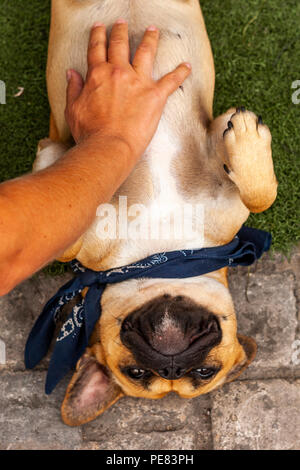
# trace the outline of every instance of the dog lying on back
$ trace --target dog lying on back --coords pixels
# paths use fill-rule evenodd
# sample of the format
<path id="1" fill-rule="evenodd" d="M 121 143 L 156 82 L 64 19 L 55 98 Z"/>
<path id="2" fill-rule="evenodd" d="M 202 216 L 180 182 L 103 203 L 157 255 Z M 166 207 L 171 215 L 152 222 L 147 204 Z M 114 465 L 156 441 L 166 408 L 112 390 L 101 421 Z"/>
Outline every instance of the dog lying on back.
<path id="1" fill-rule="evenodd" d="M 119 196 L 127 196 L 127 205 L 140 204 L 148 208 L 163 206 L 171 211 L 175 204 L 201 205 L 204 217 L 204 229 L 190 237 L 163 237 L 156 239 L 107 239 L 97 236 L 97 219 L 87 232 L 64 254 L 62 261 L 77 259 L 85 268 L 100 271 L 130 264 L 155 253 L 224 245 L 231 241 L 252 212 L 262 212 L 271 206 L 277 195 L 277 183 L 273 168 L 270 131 L 255 114 L 242 108 L 233 109 L 213 120 L 214 67 L 211 49 L 198 0 L 52 0 L 52 15 L 47 73 L 48 89 L 51 108 L 50 138 L 40 142 L 34 171 L 45 168 L 62 156 L 71 145 L 71 136 L 64 117 L 66 89 L 65 72 L 71 67 L 85 76 L 87 68 L 86 55 L 89 32 L 96 20 L 105 23 L 109 31 L 115 20 L 120 17 L 128 19 L 131 49 L 133 55 L 147 26 L 154 23 L 160 30 L 161 38 L 154 71 L 155 77 L 159 78 L 185 60 L 192 64 L 193 74 L 169 99 L 156 134 L 141 161 L 110 203 L 119 210 Z M 206 275 L 188 279 L 134 279 L 107 287 L 102 299 L 102 315 L 94 331 L 88 348 L 78 363 L 62 407 L 62 418 L 67 425 L 79 425 L 94 419 L 124 395 L 156 399 L 173 391 L 185 398 L 192 398 L 208 392 L 237 377 L 255 357 L 256 345 L 252 339 L 237 334 L 236 316 L 228 287 L 226 268 Z M 205 354 L 202 349 L 203 337 L 206 343 Z M 165 213 L 156 215 L 158 219 L 166 217 Z"/>

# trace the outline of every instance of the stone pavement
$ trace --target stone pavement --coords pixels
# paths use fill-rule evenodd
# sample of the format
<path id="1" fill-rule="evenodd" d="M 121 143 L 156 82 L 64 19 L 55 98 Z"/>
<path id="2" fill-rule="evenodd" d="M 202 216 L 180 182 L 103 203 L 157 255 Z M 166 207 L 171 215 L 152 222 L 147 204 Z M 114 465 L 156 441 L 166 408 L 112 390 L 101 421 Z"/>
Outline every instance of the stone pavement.
<path id="1" fill-rule="evenodd" d="M 230 282 L 237 311 L 240 332 L 254 337 L 258 344 L 259 351 L 256 360 L 238 380 L 209 395 L 192 400 L 184 400 L 173 394 L 159 401 L 124 398 L 94 422 L 79 428 L 70 428 L 61 423 L 60 416 L 60 406 L 68 379 L 63 382 L 50 397 L 44 396 L 44 384 L 47 359 L 33 372 L 24 371 L 23 354 L 25 341 L 34 321 L 46 301 L 69 276 L 53 278 L 40 274 L 18 287 L 11 293 L 0 300 L 0 338 L 6 345 L 6 364 L 0 367 L 0 449 L 85 449 L 128 450 L 137 449 L 163 450 L 244 449 L 259 450 L 300 449 L 300 251 L 296 250 L 289 263 L 278 254 L 272 259 L 267 255 L 248 275 L 248 269 L 240 268 L 231 271 Z"/>

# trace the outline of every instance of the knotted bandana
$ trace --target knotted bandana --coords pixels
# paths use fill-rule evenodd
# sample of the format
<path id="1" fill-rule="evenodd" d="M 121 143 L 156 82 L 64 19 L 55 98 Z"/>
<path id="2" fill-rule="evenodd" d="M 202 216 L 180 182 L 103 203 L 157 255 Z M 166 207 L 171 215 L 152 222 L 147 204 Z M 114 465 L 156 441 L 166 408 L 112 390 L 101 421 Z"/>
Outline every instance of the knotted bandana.
<path id="1" fill-rule="evenodd" d="M 49 301 L 34 326 L 27 341 L 25 353 L 25 364 L 27 369 L 32 369 L 41 361 L 48 351 L 62 307 L 85 289 L 89 288 L 86 296 L 73 309 L 67 320 L 62 327 L 57 338 L 53 354 L 50 361 L 46 383 L 46 393 L 50 394 L 67 372 L 75 366 L 88 344 L 95 325 L 101 315 L 101 297 L 107 285 L 118 283 L 131 279 L 144 278 L 153 278 L 178 279 L 195 277 L 215 271 L 225 267 L 248 266 L 252 264 L 271 248 L 271 235 L 266 232 L 244 226 L 231 243 L 223 246 L 193 250 L 176 251 L 156 254 L 130 265 L 101 272 L 96 272 L 85 268 L 76 261 L 71 262 L 72 269 L 76 273 L 76 277 L 63 286 Z"/>

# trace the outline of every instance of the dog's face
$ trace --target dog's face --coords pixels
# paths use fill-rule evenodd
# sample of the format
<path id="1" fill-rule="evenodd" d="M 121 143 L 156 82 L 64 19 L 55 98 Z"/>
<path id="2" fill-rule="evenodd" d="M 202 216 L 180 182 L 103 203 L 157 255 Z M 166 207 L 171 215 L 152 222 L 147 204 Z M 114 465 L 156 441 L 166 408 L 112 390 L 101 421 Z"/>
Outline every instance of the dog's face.
<path id="1" fill-rule="evenodd" d="M 196 280 L 167 282 L 141 281 L 131 281 L 109 288 L 103 297 L 103 313 L 97 329 L 95 346 L 89 350 L 79 364 L 78 369 L 69 386 L 62 410 L 63 418 L 67 424 L 77 425 L 95 418 L 123 395 L 156 399 L 161 398 L 172 391 L 184 398 L 192 398 L 208 392 L 237 377 L 255 357 L 256 347 L 254 341 L 249 338 L 238 336 L 234 309 L 228 289 L 215 280 L 204 277 Z"/>

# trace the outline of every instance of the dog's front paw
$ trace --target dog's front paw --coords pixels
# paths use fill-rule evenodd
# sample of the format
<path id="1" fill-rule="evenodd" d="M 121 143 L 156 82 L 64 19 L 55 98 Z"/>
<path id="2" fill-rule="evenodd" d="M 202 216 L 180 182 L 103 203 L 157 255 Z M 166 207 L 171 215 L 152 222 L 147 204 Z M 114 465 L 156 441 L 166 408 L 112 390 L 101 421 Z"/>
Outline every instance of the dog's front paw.
<path id="1" fill-rule="evenodd" d="M 276 196 L 277 183 L 274 173 L 271 144 L 272 138 L 269 128 L 264 124 L 262 118 L 249 111 L 243 107 L 237 109 L 235 113 L 231 116 L 228 126 L 223 135 L 223 140 L 225 151 L 224 169 L 239 188 L 241 195 L 243 201 L 252 212 L 259 212 L 266 209 L 274 200 Z"/>
<path id="2" fill-rule="evenodd" d="M 264 125 L 261 117 L 257 117 L 253 112 L 248 111 L 244 107 L 236 109 L 236 113 L 232 115 L 227 128 L 224 132 L 223 136 L 228 166 L 228 171 L 233 172 L 238 176 L 242 176 L 247 172 L 252 172 L 256 168 L 261 168 L 272 161 L 271 140 L 272 140 L 270 131 L 268 127 Z"/>

